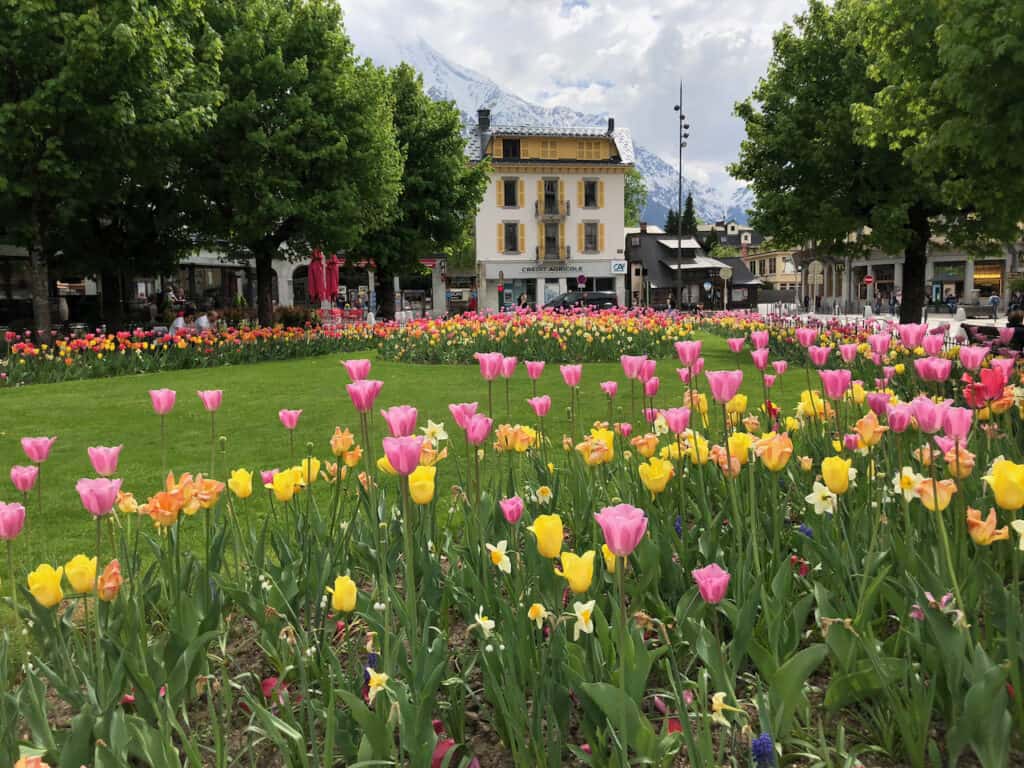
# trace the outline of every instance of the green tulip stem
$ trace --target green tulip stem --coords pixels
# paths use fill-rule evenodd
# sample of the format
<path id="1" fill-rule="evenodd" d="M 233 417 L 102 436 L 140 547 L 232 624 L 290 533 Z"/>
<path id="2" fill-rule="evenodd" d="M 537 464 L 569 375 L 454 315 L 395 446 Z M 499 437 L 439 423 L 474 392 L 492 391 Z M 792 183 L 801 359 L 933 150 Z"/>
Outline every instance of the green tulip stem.
<path id="1" fill-rule="evenodd" d="M 403 524 L 403 533 L 405 556 L 405 592 L 407 619 L 409 627 L 408 637 L 410 657 L 414 660 L 417 656 L 416 645 L 419 641 L 417 615 L 417 599 L 415 575 L 413 528 L 409 500 L 409 481 L 408 476 L 403 476 L 400 481 Z"/>
<path id="2" fill-rule="evenodd" d="M 628 768 L 629 764 L 629 751 L 628 746 L 626 672 L 627 668 L 626 653 L 626 605 L 624 583 L 624 573 L 626 562 L 624 557 L 616 555 L 616 576 L 619 600 L 618 625 L 618 639 L 620 662 L 619 684 L 621 704 L 620 736 L 622 751 L 622 765 Z"/>
<path id="3" fill-rule="evenodd" d="M 12 603 L 16 622 L 18 619 L 19 613 L 17 595 L 17 588 L 15 578 L 15 573 L 13 555 L 13 540 L 7 540 L 7 554 Z"/>
<path id="4" fill-rule="evenodd" d="M 162 467 L 161 482 L 166 478 L 167 472 L 167 459 L 165 433 L 165 418 L 164 414 L 160 414 L 160 435 L 161 449 Z"/>
<path id="5" fill-rule="evenodd" d="M 94 594 L 96 598 L 95 624 L 96 664 L 96 679 L 98 698 L 102 699 L 102 683 L 103 677 L 101 669 L 102 665 L 102 658 L 99 595 L 98 578 L 94 585 Z M 101 567 L 102 563 L 101 559 L 102 527 L 103 516 L 96 516 L 96 548 L 97 570 Z M 88 597 L 85 603 L 88 607 Z"/>
<path id="6" fill-rule="evenodd" d="M 210 472 L 210 478 L 213 479 L 215 472 L 216 435 L 215 424 L 215 412 L 211 411 L 211 449 Z"/>

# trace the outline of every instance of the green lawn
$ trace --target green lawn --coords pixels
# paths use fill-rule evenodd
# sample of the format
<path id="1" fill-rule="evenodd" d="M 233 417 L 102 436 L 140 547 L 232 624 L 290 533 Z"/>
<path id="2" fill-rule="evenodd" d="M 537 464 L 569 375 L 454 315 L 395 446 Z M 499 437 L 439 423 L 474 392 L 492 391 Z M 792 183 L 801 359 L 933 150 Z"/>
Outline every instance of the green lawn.
<path id="1" fill-rule="evenodd" d="M 335 355 L 318 358 L 26 387 L 2 393 L 0 432 L 0 501 L 20 500 L 7 475 L 11 465 L 28 463 L 19 444 L 21 436 L 58 435 L 53 451 L 42 470 L 44 509 L 40 515 L 33 492 L 24 533 L 14 547 L 20 570 L 41 561 L 59 563 L 78 552 L 91 552 L 94 529 L 74 490 L 76 479 L 93 475 L 86 451 L 88 445 L 124 445 L 118 475 L 141 502 L 160 484 L 159 418 L 152 411 L 147 390 L 165 387 L 178 390 L 178 403 L 167 418 L 168 464 L 175 471 L 203 471 L 209 467 L 210 421 L 195 393 L 198 389 L 224 389 L 224 402 L 217 416 L 217 434 L 227 436 L 228 467 L 264 468 L 289 466 L 288 434 L 276 417 L 280 408 L 304 409 L 295 437 L 297 454 L 304 454 L 306 442 L 313 441 L 318 457 L 330 457 L 328 442 L 336 424 L 358 433 L 358 419 L 344 388 L 347 378 Z M 462 438 L 447 409 L 448 403 L 477 400 L 486 411 L 487 389 L 475 366 L 425 366 L 374 361 L 372 376 L 385 382 L 378 407 L 409 403 L 419 408 L 421 425 L 428 419 L 445 423 L 461 458 Z M 585 364 L 581 390 L 582 423 L 607 418 L 607 401 L 597 384 L 610 378 L 620 381 L 619 414 L 628 419 L 629 392 L 617 363 Z M 567 392 L 556 365 L 549 365 L 538 383 L 538 393 L 551 395 L 554 404 L 546 424 L 551 435 L 567 430 Z M 658 372 L 663 384 L 655 403 L 659 408 L 680 404 L 682 391 L 674 359 L 659 361 Z M 512 422 L 534 424 L 533 412 L 524 400 L 531 395 L 531 384 L 521 366 L 512 381 Z M 706 337 L 704 344 L 707 370 L 735 368 L 737 358 L 719 337 Z M 789 371 L 772 392 L 788 411 L 803 385 L 803 372 Z M 751 396 L 751 409 L 761 402 L 759 378 L 746 350 L 738 356 L 746 373 L 743 391 Z M 494 388 L 495 422 L 505 421 L 504 380 L 497 381 Z M 455 476 L 450 460 L 442 465 L 439 489 Z M 385 425 L 377 415 L 373 426 L 378 433 Z M 267 504 L 261 493 L 255 503 Z"/>

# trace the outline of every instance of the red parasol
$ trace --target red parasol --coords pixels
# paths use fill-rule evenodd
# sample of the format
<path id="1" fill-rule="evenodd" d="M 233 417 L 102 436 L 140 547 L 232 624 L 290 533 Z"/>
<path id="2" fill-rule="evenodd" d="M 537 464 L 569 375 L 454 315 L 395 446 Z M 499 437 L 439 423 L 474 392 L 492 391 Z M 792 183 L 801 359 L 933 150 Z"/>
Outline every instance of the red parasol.
<path id="1" fill-rule="evenodd" d="M 335 254 L 332 254 L 326 263 L 326 294 L 329 299 L 333 299 L 337 298 L 339 291 L 339 275 L 340 261 Z"/>
<path id="2" fill-rule="evenodd" d="M 323 256 L 322 252 L 318 249 L 313 251 L 307 275 L 307 289 L 309 297 L 314 301 L 321 301 L 326 298 Z"/>

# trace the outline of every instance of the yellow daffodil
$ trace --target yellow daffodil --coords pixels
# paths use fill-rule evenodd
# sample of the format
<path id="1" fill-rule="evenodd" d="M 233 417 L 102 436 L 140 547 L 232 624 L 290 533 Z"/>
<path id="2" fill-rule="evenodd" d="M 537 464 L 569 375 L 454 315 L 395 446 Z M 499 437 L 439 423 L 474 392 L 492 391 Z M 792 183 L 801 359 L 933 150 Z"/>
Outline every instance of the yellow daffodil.
<path id="1" fill-rule="evenodd" d="M 549 514 L 536 516 L 533 524 L 527 528 L 536 536 L 538 553 L 543 557 L 553 559 L 560 556 L 564 533 L 562 520 L 558 514 Z"/>
<path id="2" fill-rule="evenodd" d="M 574 602 L 574 612 L 576 619 L 574 626 L 574 641 L 578 641 L 580 633 L 592 634 L 594 629 L 593 620 L 593 613 L 596 602 L 595 600 L 591 600 L 585 603 Z"/>
<path id="3" fill-rule="evenodd" d="M 352 611 L 356 608 L 358 592 L 356 584 L 348 575 L 336 577 L 333 587 L 327 587 L 326 592 L 332 595 L 332 607 L 334 611 L 347 613 Z"/>
<path id="4" fill-rule="evenodd" d="M 83 554 L 78 554 L 64 565 L 64 573 L 75 592 L 82 593 L 91 593 L 95 590 L 97 566 L 97 557 L 88 558 Z"/>
<path id="5" fill-rule="evenodd" d="M 240 468 L 232 471 L 227 484 L 229 488 L 236 497 L 240 499 L 245 499 L 252 495 L 253 489 L 253 476 L 251 471 Z"/>
<path id="6" fill-rule="evenodd" d="M 585 593 L 590 587 L 593 579 L 594 561 L 596 554 L 594 550 L 589 550 L 579 556 L 570 552 L 561 552 L 561 569 L 555 568 L 555 574 L 566 579 L 572 592 L 576 594 Z"/>
<path id="7" fill-rule="evenodd" d="M 428 504 L 434 499 L 435 489 L 436 466 L 421 466 L 416 468 L 408 477 L 409 492 L 414 503 L 422 505 Z"/>
<path id="8" fill-rule="evenodd" d="M 63 566 L 55 569 L 50 564 L 40 564 L 36 569 L 28 574 L 27 583 L 29 590 L 37 603 L 46 608 L 51 608 L 59 604 L 63 599 L 63 592 L 61 586 L 61 581 L 64 570 Z"/>
<path id="9" fill-rule="evenodd" d="M 724 716 L 723 712 L 729 711 L 744 714 L 742 709 L 725 704 L 725 699 L 727 695 L 725 692 L 716 692 L 712 698 L 712 720 L 716 723 L 728 727 L 731 725 L 728 719 Z"/>
<path id="10" fill-rule="evenodd" d="M 368 704 L 372 706 L 377 694 L 387 689 L 389 677 L 386 673 L 381 673 L 369 667 L 366 670 L 368 677 L 367 685 L 368 687 Z"/>

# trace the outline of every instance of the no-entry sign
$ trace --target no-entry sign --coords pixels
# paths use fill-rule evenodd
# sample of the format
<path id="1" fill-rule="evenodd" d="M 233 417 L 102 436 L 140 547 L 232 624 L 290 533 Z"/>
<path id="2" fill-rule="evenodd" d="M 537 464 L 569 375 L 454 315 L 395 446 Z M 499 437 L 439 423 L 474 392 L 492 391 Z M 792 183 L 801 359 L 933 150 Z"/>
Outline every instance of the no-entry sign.
<path id="1" fill-rule="evenodd" d="M 871 275 L 866 275 L 863 280 L 864 285 L 872 285 L 874 282 L 874 277 Z"/>

